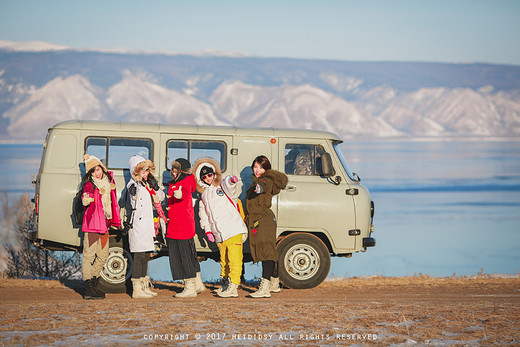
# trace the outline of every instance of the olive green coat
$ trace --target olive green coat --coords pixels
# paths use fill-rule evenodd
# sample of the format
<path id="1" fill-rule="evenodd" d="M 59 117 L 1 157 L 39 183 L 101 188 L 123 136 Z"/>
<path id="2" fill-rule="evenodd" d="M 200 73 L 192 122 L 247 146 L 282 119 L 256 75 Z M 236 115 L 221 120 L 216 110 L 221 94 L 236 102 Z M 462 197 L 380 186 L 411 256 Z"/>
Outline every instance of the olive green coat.
<path id="1" fill-rule="evenodd" d="M 276 249 L 276 220 L 274 214 L 270 208 L 271 206 L 272 197 L 277 194 L 286 187 L 288 180 L 287 175 L 275 170 L 268 170 L 258 178 L 253 175 L 253 182 L 247 191 L 246 202 L 247 214 L 246 222 L 248 230 L 251 254 L 255 263 L 261 261 L 270 260 L 277 261 L 278 257 Z M 258 195 L 255 190 L 257 184 L 262 188 L 262 192 Z"/>

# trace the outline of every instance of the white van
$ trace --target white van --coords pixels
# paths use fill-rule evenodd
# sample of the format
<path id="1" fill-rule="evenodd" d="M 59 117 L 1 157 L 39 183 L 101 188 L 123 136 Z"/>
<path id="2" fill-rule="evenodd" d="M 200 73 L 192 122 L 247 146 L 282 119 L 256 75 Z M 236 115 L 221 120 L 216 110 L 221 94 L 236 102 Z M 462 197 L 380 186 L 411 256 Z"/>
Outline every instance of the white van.
<path id="1" fill-rule="evenodd" d="M 273 198 L 272 209 L 277 218 L 277 227 L 279 261 L 278 270 L 281 281 L 290 288 L 311 288 L 321 283 L 328 276 L 331 256 L 349 256 L 376 245 L 372 237 L 374 206 L 367 189 L 359 183 L 360 179 L 351 172 L 339 146 L 342 140 L 332 133 L 306 130 L 244 128 L 212 126 L 150 124 L 89 121 L 68 121 L 57 124 L 48 131 L 39 171 L 35 183 L 34 229 L 26 236 L 38 246 L 52 250 L 70 250 L 81 251 L 83 234 L 72 218 L 73 201 L 85 171 L 83 159 L 85 153 L 97 156 L 114 175 L 123 221 L 125 217 L 124 201 L 126 196 L 125 188 L 130 178 L 128 162 L 132 155 L 139 154 L 155 162 L 157 178 L 165 190 L 170 179 L 169 166 L 173 159 L 186 157 L 193 165 L 200 157 L 211 157 L 219 163 L 224 175 L 235 174 L 241 178 L 242 199 L 245 207 L 244 195 L 252 180 L 251 163 L 256 156 L 265 155 L 271 160 L 272 168 L 288 174 L 289 182 L 287 188 Z M 125 291 L 125 282 L 131 277 L 132 257 L 128 250 L 127 239 L 121 230 L 111 230 L 110 255 L 101 275 L 103 288 L 109 292 Z M 216 244 L 208 242 L 197 220 L 197 234 L 195 238 L 199 259 L 219 259 L 219 253 Z M 154 257 L 167 255 L 166 247 L 158 242 Z M 252 261 L 246 241 L 244 261 Z"/>

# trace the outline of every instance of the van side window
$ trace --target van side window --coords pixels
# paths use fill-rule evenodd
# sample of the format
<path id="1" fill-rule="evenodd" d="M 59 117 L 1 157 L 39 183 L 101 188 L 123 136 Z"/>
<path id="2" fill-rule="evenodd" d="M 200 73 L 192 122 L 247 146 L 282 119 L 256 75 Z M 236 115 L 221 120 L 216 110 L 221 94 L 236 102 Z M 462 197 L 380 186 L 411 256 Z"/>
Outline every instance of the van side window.
<path id="1" fill-rule="evenodd" d="M 183 158 L 188 160 L 193 165 L 201 158 L 212 158 L 217 162 L 224 172 L 226 169 L 226 146 L 225 142 L 217 141 L 203 141 L 181 140 L 169 140 L 167 143 L 167 169 L 169 169 L 172 161 L 178 158 Z"/>
<path id="2" fill-rule="evenodd" d="M 128 169 L 130 157 L 137 154 L 140 155 L 146 159 L 151 159 L 152 155 L 153 143 L 151 139 L 111 138 L 113 137 L 90 137 L 86 139 L 85 150 L 86 153 L 97 156 L 108 169 Z"/>
<path id="3" fill-rule="evenodd" d="M 322 146 L 318 145 L 302 144 L 287 144 L 285 148 L 285 173 L 289 175 L 318 176 L 322 176 L 321 155 L 325 152 Z"/>

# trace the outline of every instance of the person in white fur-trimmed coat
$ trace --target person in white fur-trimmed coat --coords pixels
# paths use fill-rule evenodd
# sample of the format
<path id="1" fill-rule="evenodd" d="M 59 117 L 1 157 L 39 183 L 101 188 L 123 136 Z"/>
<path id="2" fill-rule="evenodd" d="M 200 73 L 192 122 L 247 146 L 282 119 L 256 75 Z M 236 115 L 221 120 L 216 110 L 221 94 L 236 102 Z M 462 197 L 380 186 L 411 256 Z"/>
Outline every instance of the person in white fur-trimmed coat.
<path id="1" fill-rule="evenodd" d="M 136 154 L 129 159 L 129 166 L 132 178 L 127 185 L 129 196 L 129 202 L 132 209 L 130 216 L 129 246 L 134 258 L 132 276 L 133 291 L 132 298 L 150 298 L 158 294 L 150 290 L 151 282 L 147 275 L 150 252 L 154 250 L 155 225 L 154 220 L 154 203 L 164 200 L 165 195 L 154 176 L 155 167 L 152 161 Z"/>
<path id="2" fill-rule="evenodd" d="M 220 252 L 221 275 L 224 285 L 216 292 L 219 297 L 238 297 L 237 291 L 242 273 L 243 259 L 242 249 L 248 233 L 247 228 L 237 208 L 237 202 L 239 194 L 237 187 L 238 177 L 233 175 L 222 178 L 221 170 L 217 162 L 207 157 L 196 162 L 193 170 L 197 183 L 197 189 L 201 194 L 201 200 L 199 206 L 199 214 L 201 226 L 205 231 L 209 241 L 217 243 Z"/>

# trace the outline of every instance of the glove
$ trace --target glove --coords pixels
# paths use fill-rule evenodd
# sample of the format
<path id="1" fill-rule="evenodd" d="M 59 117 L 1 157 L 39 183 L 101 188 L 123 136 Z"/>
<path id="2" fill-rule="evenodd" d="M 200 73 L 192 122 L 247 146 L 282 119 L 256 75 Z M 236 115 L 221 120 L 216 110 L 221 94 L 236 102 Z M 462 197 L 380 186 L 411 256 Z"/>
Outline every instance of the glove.
<path id="1" fill-rule="evenodd" d="M 158 191 L 160 189 L 157 181 L 153 175 L 151 174 L 149 174 L 148 177 L 147 182 L 152 189 L 156 191 Z"/>
<path id="2" fill-rule="evenodd" d="M 257 184 L 255 189 L 254 192 L 258 194 L 261 194 L 263 192 L 263 188 L 258 184 Z"/>
<path id="3" fill-rule="evenodd" d="M 234 184 L 238 182 L 238 177 L 234 175 L 232 175 L 230 180 L 232 184 L 233 183 Z"/>
<path id="4" fill-rule="evenodd" d="M 208 239 L 208 241 L 213 242 L 215 242 L 215 239 L 211 231 L 208 231 L 207 233 L 206 231 L 206 235 Z"/>
<path id="5" fill-rule="evenodd" d="M 82 196 L 82 202 L 83 206 L 87 206 L 92 202 L 94 201 L 94 198 L 89 196 L 87 193 L 84 193 Z"/>
<path id="6" fill-rule="evenodd" d="M 179 187 L 178 190 L 175 190 L 173 195 L 174 195 L 175 198 L 179 200 L 182 199 L 182 194 L 181 187 Z"/>
<path id="7" fill-rule="evenodd" d="M 132 184 L 128 189 L 129 194 L 133 196 L 137 195 L 136 194 L 136 192 L 137 188 L 135 184 Z"/>

